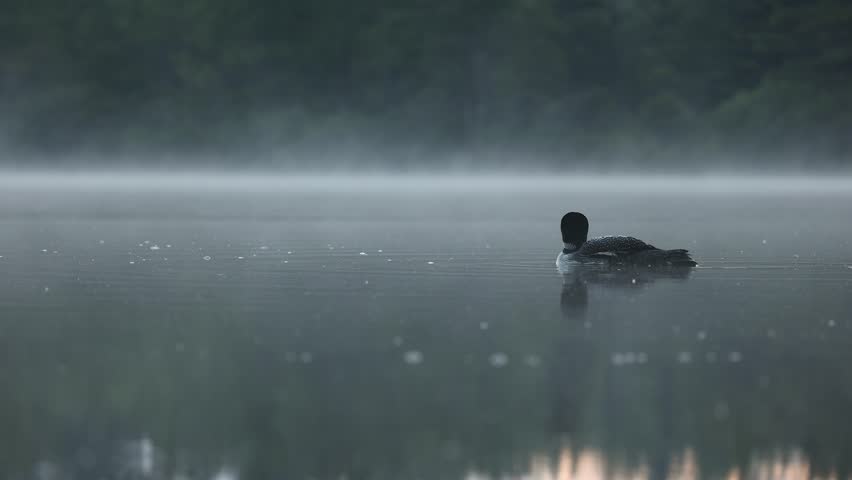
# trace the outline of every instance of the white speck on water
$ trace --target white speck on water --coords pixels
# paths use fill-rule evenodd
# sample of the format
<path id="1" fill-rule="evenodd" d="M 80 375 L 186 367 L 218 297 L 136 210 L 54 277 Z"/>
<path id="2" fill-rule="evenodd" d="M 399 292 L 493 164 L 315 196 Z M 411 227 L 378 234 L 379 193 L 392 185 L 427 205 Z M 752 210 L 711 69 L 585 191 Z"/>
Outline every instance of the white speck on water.
<path id="1" fill-rule="evenodd" d="M 133 265 L 137 262 L 133 261 L 129 261 L 130 266 L 131 265 Z"/>
<path id="2" fill-rule="evenodd" d="M 729 415 L 729 408 L 726 402 L 720 401 L 715 404 L 714 409 L 714 417 L 720 421 L 726 419 Z"/>
<path id="3" fill-rule="evenodd" d="M 637 282 L 637 281 L 634 277 L 631 281 L 632 284 L 636 284 Z"/>
<path id="4" fill-rule="evenodd" d="M 489 323 L 485 321 L 483 321 L 479 323 L 479 328 L 482 330 L 487 330 L 489 327 Z"/>
<path id="5" fill-rule="evenodd" d="M 154 449 L 153 442 L 147 437 L 140 440 L 139 445 L 139 468 L 141 473 L 147 476 L 152 474 L 154 469 Z"/>
<path id="6" fill-rule="evenodd" d="M 364 283 L 364 285 L 368 285 L 369 284 L 369 280 L 365 280 Z"/>
<path id="7" fill-rule="evenodd" d="M 762 244 L 765 245 L 767 244 L 767 240 L 763 239 L 765 240 L 762 240 Z"/>
<path id="8" fill-rule="evenodd" d="M 393 345 L 397 347 L 401 346 L 404 342 L 404 339 L 400 336 L 395 336 L 392 341 Z"/>
<path id="9" fill-rule="evenodd" d="M 699 331 L 696 336 L 699 341 L 704 341 L 707 337 L 707 335 L 705 331 Z"/>
<path id="10" fill-rule="evenodd" d="M 143 247 L 145 245 L 143 243 L 139 243 L 138 245 L 139 247 Z"/>
<path id="11" fill-rule="evenodd" d="M 800 258 L 800 255 L 799 254 L 795 254 L 794 253 L 793 258 L 798 259 Z"/>
<path id="12" fill-rule="evenodd" d="M 505 366 L 509 363 L 509 358 L 507 354 L 500 352 L 498 352 L 493 354 L 489 357 L 489 361 L 492 366 L 496 368 L 501 368 Z"/>
<path id="13" fill-rule="evenodd" d="M 378 253 L 383 253 L 383 250 L 382 249 L 378 249 L 377 252 Z"/>
<path id="14" fill-rule="evenodd" d="M 50 289 L 49 287 L 45 286 L 43 289 L 43 290 L 45 293 L 49 293 Z"/>
<path id="15" fill-rule="evenodd" d="M 285 252 L 289 255 L 294 254 L 292 253 L 294 252 L 290 251 Z"/>
<path id="16" fill-rule="evenodd" d="M 106 244 L 105 243 L 105 240 L 99 240 L 99 244 L 102 245 Z"/>
<path id="17" fill-rule="evenodd" d="M 260 250 L 268 250 L 269 248 L 269 247 L 264 245 L 259 247 Z"/>
<path id="18" fill-rule="evenodd" d="M 313 361 L 313 357 L 311 353 L 309 352 L 302 352 L 299 357 L 302 363 L 308 364 L 312 362 Z"/>
<path id="19" fill-rule="evenodd" d="M 423 359 L 423 355 L 420 351 L 412 350 L 404 353 L 403 358 L 405 362 L 410 365 L 416 365 L 422 363 Z"/>
<path id="20" fill-rule="evenodd" d="M 692 355 L 691 352 L 679 352 L 677 356 L 677 359 L 678 363 L 684 364 L 691 363 L 692 359 Z"/>
<path id="21" fill-rule="evenodd" d="M 34 469 L 36 478 L 42 479 L 46 479 L 59 478 L 59 468 L 50 462 L 42 460 L 36 464 Z"/>
<path id="22" fill-rule="evenodd" d="M 733 363 L 737 363 L 741 361 L 742 359 L 742 354 L 739 352 L 734 351 L 729 353 L 728 358 L 729 362 Z"/>
<path id="23" fill-rule="evenodd" d="M 243 256 L 237 256 L 236 258 L 239 260 L 243 260 L 246 258 Z"/>
<path id="24" fill-rule="evenodd" d="M 541 363 L 541 358 L 537 355 L 532 354 L 526 356 L 524 361 L 526 365 L 532 368 L 538 367 Z"/>
<path id="25" fill-rule="evenodd" d="M 147 240 L 143 241 L 144 244 L 147 245 L 151 243 L 150 240 Z"/>
<path id="26" fill-rule="evenodd" d="M 165 244 L 166 248 L 170 248 L 173 246 L 170 244 L 166 244 L 166 246 Z"/>
<path id="27" fill-rule="evenodd" d="M 387 262 L 392 262 L 392 260 L 393 259 L 389 258 L 388 257 Z"/>
<path id="28" fill-rule="evenodd" d="M 43 253 L 47 253 L 48 251 L 47 249 L 43 249 L 41 250 Z"/>
<path id="29" fill-rule="evenodd" d="M 643 352 L 639 352 L 638 354 L 637 352 L 636 359 L 637 363 L 642 364 L 646 363 L 648 359 L 648 358 L 647 354 Z"/>
<path id="30" fill-rule="evenodd" d="M 827 323 L 828 327 L 835 327 L 836 325 L 836 323 L 834 319 L 829 319 Z"/>
<path id="31" fill-rule="evenodd" d="M 157 244 L 150 246 L 149 249 L 153 251 L 157 251 L 161 249 L 160 248 Z"/>
<path id="32" fill-rule="evenodd" d="M 60 252 L 55 250 L 51 253 L 56 254 L 57 254 Z"/>
<path id="33" fill-rule="evenodd" d="M 238 474 L 233 469 L 227 468 L 222 468 L 213 476 L 211 480 L 238 480 L 239 478 Z"/>
<path id="34" fill-rule="evenodd" d="M 362 251 L 362 252 L 359 253 L 360 256 L 365 256 L 369 255 L 367 253 Z"/>
<path id="35" fill-rule="evenodd" d="M 288 260 L 284 260 L 283 262 L 284 264 L 288 264 L 289 262 Z M 325 265 L 323 265 L 323 268 L 325 268 Z"/>
<path id="36" fill-rule="evenodd" d="M 433 265 L 436 263 L 433 261 L 428 261 L 427 264 L 429 265 Z"/>
<path id="37" fill-rule="evenodd" d="M 208 255 L 203 257 L 202 257 L 204 261 L 209 261 L 213 258 L 212 257 Z"/>

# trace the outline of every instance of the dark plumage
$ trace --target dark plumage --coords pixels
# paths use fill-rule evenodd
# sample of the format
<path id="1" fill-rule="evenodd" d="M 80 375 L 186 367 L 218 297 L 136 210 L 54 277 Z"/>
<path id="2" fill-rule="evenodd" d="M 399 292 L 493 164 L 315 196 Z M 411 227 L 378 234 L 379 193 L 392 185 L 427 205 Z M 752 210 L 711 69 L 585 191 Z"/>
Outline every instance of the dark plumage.
<path id="1" fill-rule="evenodd" d="M 587 261 L 594 261 L 615 264 L 627 264 L 657 266 L 697 266 L 686 249 L 662 250 L 633 237 L 625 236 L 609 236 L 587 239 L 589 225 L 588 220 L 583 214 L 576 212 L 571 212 L 562 217 L 561 224 L 561 230 L 564 247 L 563 255 L 570 256 L 570 260 L 582 262 Z"/>
<path id="2" fill-rule="evenodd" d="M 588 240 L 581 244 L 577 253 L 588 256 L 596 254 L 613 253 L 634 253 L 647 250 L 657 250 L 655 247 L 633 237 L 625 236 L 605 236 L 595 238 Z"/>
<path id="3" fill-rule="evenodd" d="M 586 241 L 589 227 L 588 219 L 583 214 L 576 212 L 569 212 L 562 217 L 561 224 L 561 230 L 563 243 L 572 244 L 579 246 Z"/>

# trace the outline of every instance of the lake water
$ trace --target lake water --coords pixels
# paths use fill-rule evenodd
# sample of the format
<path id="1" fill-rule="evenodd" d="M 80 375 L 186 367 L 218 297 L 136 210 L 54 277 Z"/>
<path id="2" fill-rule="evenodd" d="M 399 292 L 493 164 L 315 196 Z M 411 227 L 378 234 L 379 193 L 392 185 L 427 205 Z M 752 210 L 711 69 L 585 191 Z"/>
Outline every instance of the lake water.
<path id="1" fill-rule="evenodd" d="M 371 479 L 550 480 L 614 478 L 851 478 L 852 454 L 852 183 L 844 180 L 795 181 L 652 179 L 563 179 L 476 180 L 468 178 L 302 180 L 29 175 L 0 179 L 0 479 Z M 583 211 L 591 220 L 591 234 L 631 234 L 663 248 L 689 248 L 701 266 L 688 272 L 582 270 L 561 276 L 553 264 L 561 245 L 557 222 L 569 210 Z"/>

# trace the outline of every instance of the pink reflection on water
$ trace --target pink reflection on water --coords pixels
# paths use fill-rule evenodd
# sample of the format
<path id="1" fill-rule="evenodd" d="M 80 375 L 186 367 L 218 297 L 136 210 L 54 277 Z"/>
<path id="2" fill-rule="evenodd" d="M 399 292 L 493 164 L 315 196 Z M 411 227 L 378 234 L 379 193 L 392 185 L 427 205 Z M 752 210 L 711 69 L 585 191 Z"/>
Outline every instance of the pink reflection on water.
<path id="1" fill-rule="evenodd" d="M 626 466 L 609 460 L 600 451 L 593 449 L 583 449 L 576 451 L 566 447 L 555 457 L 544 455 L 538 455 L 531 457 L 529 472 L 518 475 L 505 475 L 494 477 L 475 472 L 467 474 L 464 480 L 643 480 L 651 478 L 651 471 L 647 461 L 641 461 L 638 465 Z M 836 473 L 821 477 L 812 475 L 810 462 L 804 453 L 799 450 L 753 455 L 745 469 L 733 468 L 721 478 L 729 480 L 839 480 Z M 694 450 L 686 448 L 672 459 L 664 478 L 668 480 L 694 480 L 710 478 L 702 475 Z"/>

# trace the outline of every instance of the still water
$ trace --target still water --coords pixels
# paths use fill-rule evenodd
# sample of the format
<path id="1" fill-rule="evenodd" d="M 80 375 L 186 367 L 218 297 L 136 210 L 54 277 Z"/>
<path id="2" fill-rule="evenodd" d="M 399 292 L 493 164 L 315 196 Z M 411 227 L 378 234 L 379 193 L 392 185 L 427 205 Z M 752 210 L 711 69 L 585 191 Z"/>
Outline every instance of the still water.
<path id="1" fill-rule="evenodd" d="M 519 182 L 427 181 L 248 182 L 224 179 L 202 182 L 31 179 L 4 182 L 0 191 L 0 479 L 373 479 L 546 480 L 622 478 L 849 478 L 852 467 L 852 190 L 843 182 L 766 188 L 744 182 L 670 186 L 633 179 L 618 184 L 524 180 Z M 561 245 L 557 222 L 567 210 L 582 210 L 591 220 L 591 234 L 631 234 L 663 248 L 689 248 L 701 266 L 682 272 L 584 269 L 561 276 L 553 264 Z"/>

